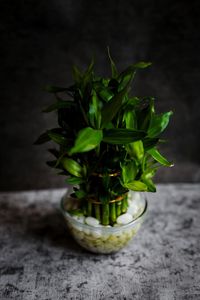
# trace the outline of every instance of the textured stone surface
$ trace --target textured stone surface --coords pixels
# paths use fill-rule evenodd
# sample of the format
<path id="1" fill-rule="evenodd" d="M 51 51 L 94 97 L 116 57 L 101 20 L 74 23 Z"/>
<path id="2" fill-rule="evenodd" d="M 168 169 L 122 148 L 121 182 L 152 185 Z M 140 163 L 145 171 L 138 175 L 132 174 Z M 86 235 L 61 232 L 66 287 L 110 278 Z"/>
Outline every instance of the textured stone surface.
<path id="1" fill-rule="evenodd" d="M 67 232 L 57 209 L 59 200 L 64 190 L 10 193 L 0 193 L 0 300 L 13 299 L 34 300 L 77 299 L 96 300 L 123 299 L 130 300 L 134 299 L 143 300 L 200 300 L 200 243 L 199 239 L 200 227 L 199 211 L 200 207 L 200 185 L 180 185 L 160 185 L 157 194 L 149 194 L 149 210 L 145 221 L 139 233 L 127 248 L 113 255 L 94 255 L 80 248 L 71 238 Z"/>
<path id="2" fill-rule="evenodd" d="M 200 117 L 199 94 L 200 45 L 199 41 L 200 23 L 200 1 L 164 0 L 160 1 L 134 0 L 125 0 L 110 1 L 104 0 L 92 1 L 52 0 L 48 1 L 40 0 L 19 1 L 13 0 L 1 0 L 0 21 L 1 45 L 0 66 L 1 96 L 0 119 L 0 138 L 2 142 L 0 150 L 0 190 L 6 190 L 44 188 L 65 186 L 64 179 L 55 175 L 44 163 L 51 158 L 45 149 L 51 146 L 36 147 L 32 145 L 37 136 L 48 128 L 55 127 L 54 114 L 41 114 L 41 109 L 53 101 L 53 97 L 42 90 L 43 86 L 47 84 L 62 85 L 71 85 L 71 69 L 73 62 L 85 68 L 94 52 L 97 63 L 96 69 L 99 74 L 110 74 L 105 46 L 109 45 L 114 58 L 120 70 L 125 66 L 139 60 L 153 61 L 153 66 L 147 70 L 139 72 L 134 83 L 134 94 L 140 96 L 155 96 L 157 106 L 159 111 L 174 110 L 174 116 L 165 137 L 170 140 L 169 146 L 164 145 L 164 153 L 177 165 L 173 172 L 169 169 L 163 169 L 159 172 L 157 180 L 161 182 L 200 182 L 200 155 L 199 123 Z"/>

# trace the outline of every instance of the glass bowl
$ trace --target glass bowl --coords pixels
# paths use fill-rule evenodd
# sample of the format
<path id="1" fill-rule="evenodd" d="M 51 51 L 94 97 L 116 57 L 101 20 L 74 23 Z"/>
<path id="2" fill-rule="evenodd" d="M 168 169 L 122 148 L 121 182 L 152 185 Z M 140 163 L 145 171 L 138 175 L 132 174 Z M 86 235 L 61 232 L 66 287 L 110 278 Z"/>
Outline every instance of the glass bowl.
<path id="1" fill-rule="evenodd" d="M 68 213 L 66 209 L 67 205 L 71 198 L 69 191 L 61 198 L 61 211 L 65 219 L 68 228 L 71 234 L 78 244 L 84 248 L 94 253 L 99 253 L 104 254 L 113 253 L 118 251 L 128 244 L 129 241 L 135 236 L 139 229 L 143 221 L 147 211 L 147 202 L 146 198 L 143 193 L 140 193 L 140 198 L 138 212 L 135 218 L 130 223 L 123 225 L 109 226 L 105 226 L 101 225 L 98 227 L 91 226 L 81 222 L 73 217 Z M 129 197 L 133 197 L 135 192 L 129 192 Z"/>

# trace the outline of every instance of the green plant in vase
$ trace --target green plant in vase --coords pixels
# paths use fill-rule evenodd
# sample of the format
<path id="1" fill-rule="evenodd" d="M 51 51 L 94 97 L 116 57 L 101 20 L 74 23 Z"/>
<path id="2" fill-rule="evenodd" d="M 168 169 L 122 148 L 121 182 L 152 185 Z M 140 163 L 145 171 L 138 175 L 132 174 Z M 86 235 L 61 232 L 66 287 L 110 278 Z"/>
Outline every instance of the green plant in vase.
<path id="1" fill-rule="evenodd" d="M 158 146 L 161 141 L 160 136 L 167 126 L 172 112 L 156 114 L 154 106 L 154 98 L 150 97 L 139 98 L 131 93 L 131 86 L 137 71 L 149 67 L 152 63 L 142 62 L 131 65 L 122 72 L 118 72 L 108 50 L 111 67 L 111 77 L 101 77 L 96 75 L 94 71 L 94 64 L 93 60 L 84 73 L 76 67 L 73 68 L 74 83 L 67 88 L 51 86 L 47 86 L 47 91 L 55 94 L 56 101 L 44 110 L 44 112 L 57 111 L 58 127 L 47 131 L 38 138 L 36 144 L 51 141 L 57 144 L 57 148 L 49 150 L 56 158 L 47 165 L 61 170 L 59 174 L 65 175 L 67 183 L 73 186 L 73 191 L 70 197 L 65 198 L 62 203 L 62 209 L 74 236 L 82 246 L 92 251 L 107 253 L 120 249 L 132 236 L 126 239 L 122 244 L 120 239 L 117 243 L 104 241 L 104 233 L 106 229 L 116 232 L 119 228 L 135 222 L 141 217 L 146 209 L 146 204 L 138 210 L 139 215 L 131 214 L 131 206 L 139 192 L 155 192 L 156 188 L 152 179 L 160 166 L 167 166 L 171 168 L 172 164 L 158 151 Z M 92 245 L 88 245 L 87 237 L 75 237 L 86 228 L 86 233 L 89 226 L 93 226 L 103 238 L 102 242 L 97 243 L 98 238 L 94 235 Z M 80 230 L 70 221 L 75 222 L 84 227 Z M 137 230 L 132 230 L 133 236 Z M 116 246 L 113 250 L 112 244 Z"/>

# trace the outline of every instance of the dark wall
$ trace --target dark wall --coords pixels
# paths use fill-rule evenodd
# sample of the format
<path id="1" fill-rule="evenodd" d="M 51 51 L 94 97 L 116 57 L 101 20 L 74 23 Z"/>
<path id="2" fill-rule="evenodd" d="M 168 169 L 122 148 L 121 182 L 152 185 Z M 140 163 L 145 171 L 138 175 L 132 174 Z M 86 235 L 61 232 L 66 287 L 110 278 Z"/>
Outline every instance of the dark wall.
<path id="1" fill-rule="evenodd" d="M 120 69 L 131 63 L 140 60 L 153 61 L 153 67 L 139 73 L 135 82 L 135 95 L 155 95 L 158 111 L 173 109 L 174 115 L 166 135 L 170 142 L 164 146 L 163 151 L 176 164 L 173 169 L 161 169 L 156 177 L 159 182 L 180 181 L 195 182 L 200 181 L 200 162 L 199 117 L 200 113 L 199 96 L 199 69 L 200 65 L 199 20 L 199 1 L 157 1 L 139 0 L 93 1 L 51 0 L 7 1 L 3 0 L 1 4 L 0 18 L 1 42 L 1 72 L 0 76 L 1 86 L 1 107 L 0 120 L 1 136 L 0 189 L 5 190 L 57 187 L 64 185 L 64 177 L 56 176 L 54 171 L 45 165 L 45 161 L 50 157 L 47 151 L 48 146 L 37 147 L 32 145 L 37 136 L 46 129 L 54 126 L 55 115 L 40 114 L 41 109 L 53 101 L 52 96 L 42 91 L 42 87 L 47 84 L 67 85 L 71 84 L 71 69 L 73 62 L 85 68 L 94 53 L 97 61 L 96 70 L 102 75 L 110 71 L 106 52 L 106 45 L 110 46 L 113 56 Z"/>

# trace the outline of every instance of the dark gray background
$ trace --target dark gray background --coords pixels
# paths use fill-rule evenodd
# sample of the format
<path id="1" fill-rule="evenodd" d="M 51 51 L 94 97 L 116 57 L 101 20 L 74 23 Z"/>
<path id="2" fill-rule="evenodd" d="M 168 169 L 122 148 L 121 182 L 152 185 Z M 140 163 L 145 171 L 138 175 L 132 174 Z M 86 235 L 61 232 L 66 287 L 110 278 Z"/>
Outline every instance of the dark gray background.
<path id="1" fill-rule="evenodd" d="M 83 67 L 89 63 L 92 54 L 96 56 L 96 71 L 104 75 L 110 71 L 105 46 L 110 45 L 112 55 L 120 69 L 133 62 L 140 60 L 153 61 L 153 68 L 139 72 L 135 83 L 134 90 L 136 95 L 152 95 L 156 97 L 158 111 L 173 110 L 174 114 L 172 121 L 165 135 L 169 142 L 163 149 L 163 153 L 175 162 L 175 167 L 171 169 L 162 168 L 157 175 L 157 181 L 162 182 L 200 182 L 200 163 L 199 118 L 200 114 L 199 101 L 199 68 L 200 64 L 199 21 L 199 6 L 198 1 L 152 1 L 139 0 L 93 1 L 51 0 L 5 1 L 1 2 L 0 16 L 1 44 L 1 72 L 0 76 L 1 86 L 1 105 L 0 122 L 1 137 L 0 190 L 30 189 L 38 188 L 59 187 L 65 185 L 63 177 L 55 175 L 55 171 L 44 164 L 50 157 L 46 150 L 48 145 L 37 147 L 32 145 L 37 136 L 46 129 L 54 126 L 55 115 L 40 114 L 41 109 L 53 100 L 52 96 L 42 91 L 42 87 L 47 84 L 66 85 L 71 84 L 71 69 L 73 62 Z"/>

